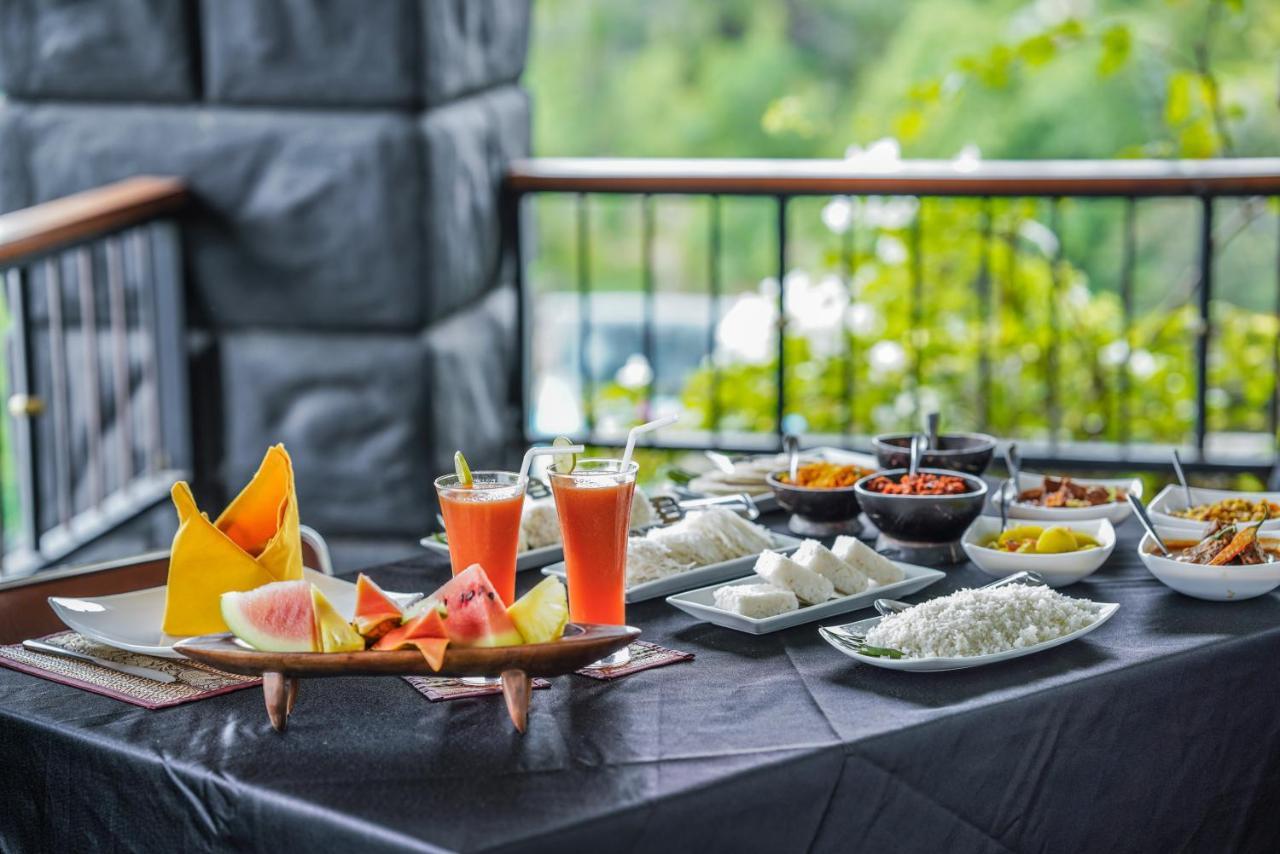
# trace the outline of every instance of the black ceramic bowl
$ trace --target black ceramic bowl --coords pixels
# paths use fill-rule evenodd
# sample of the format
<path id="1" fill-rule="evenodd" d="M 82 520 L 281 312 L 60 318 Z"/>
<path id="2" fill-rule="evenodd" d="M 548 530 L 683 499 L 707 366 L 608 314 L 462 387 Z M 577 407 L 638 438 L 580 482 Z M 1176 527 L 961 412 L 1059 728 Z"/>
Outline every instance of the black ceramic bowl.
<path id="1" fill-rule="evenodd" d="M 802 487 L 783 482 L 780 478 L 787 471 L 779 470 L 768 475 L 766 481 L 783 509 L 792 514 L 789 526 L 793 532 L 815 536 L 826 536 L 843 533 L 857 533 L 861 530 L 859 498 L 853 486 L 826 488 Z"/>
<path id="2" fill-rule="evenodd" d="M 938 436 L 940 448 L 922 451 L 920 467 L 940 469 L 975 475 L 983 474 L 991 461 L 996 445 L 996 439 L 990 435 L 978 433 L 945 433 Z M 878 463 L 882 469 L 905 469 L 909 464 L 911 433 L 899 433 L 876 436 L 873 444 Z"/>
<path id="3" fill-rule="evenodd" d="M 896 480 L 906 473 L 905 469 L 883 471 L 860 479 L 853 486 L 862 509 L 882 533 L 897 540 L 914 543 L 943 544 L 959 540 L 967 528 L 981 513 L 989 488 L 979 477 L 953 470 L 920 468 L 919 472 L 937 475 L 949 475 L 961 478 L 971 487 L 971 492 L 955 495 L 900 495 L 875 492 L 865 488 L 872 478 L 883 476 Z"/>

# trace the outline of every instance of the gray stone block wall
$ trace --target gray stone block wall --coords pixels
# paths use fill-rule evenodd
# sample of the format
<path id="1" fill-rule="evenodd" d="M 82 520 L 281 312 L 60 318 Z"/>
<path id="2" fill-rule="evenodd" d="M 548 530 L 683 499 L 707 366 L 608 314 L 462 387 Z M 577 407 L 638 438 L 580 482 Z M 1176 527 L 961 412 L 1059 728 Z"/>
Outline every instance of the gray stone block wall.
<path id="1" fill-rule="evenodd" d="M 193 189 L 198 203 L 183 222 L 198 487 L 212 509 L 251 474 L 267 444 L 283 440 L 296 458 L 302 518 L 336 541 L 351 540 L 365 557 L 382 540 L 407 543 L 431 526 L 435 501 L 431 483 L 461 447 L 480 466 L 507 465 L 515 454 L 515 304 L 510 235 L 503 234 L 498 195 L 505 162 L 529 150 L 529 104 L 517 81 L 525 63 L 529 0 L 50 0 L 0 0 L 0 87 L 9 97 L 0 109 L 0 209 L 10 210 L 139 174 L 181 175 Z"/>

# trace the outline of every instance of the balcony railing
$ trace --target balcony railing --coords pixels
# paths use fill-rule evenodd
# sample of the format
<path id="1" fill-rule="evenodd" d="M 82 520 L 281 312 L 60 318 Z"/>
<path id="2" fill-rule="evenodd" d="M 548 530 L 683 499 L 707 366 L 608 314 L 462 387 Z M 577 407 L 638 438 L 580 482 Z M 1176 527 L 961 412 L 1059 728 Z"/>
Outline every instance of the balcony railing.
<path id="1" fill-rule="evenodd" d="M 5 573 L 20 574 L 57 562 L 163 500 L 174 480 L 189 475 L 191 461 L 180 237 L 173 217 L 188 204 L 188 194 L 181 181 L 171 178 L 139 177 L 0 216 L 0 263 L 7 312 L 8 452 L 0 455 L 5 512 L 0 514 Z"/>
<path id="2" fill-rule="evenodd" d="M 966 423 L 952 423 L 953 428 L 990 429 L 1020 440 L 1032 457 L 1083 467 L 1138 467 L 1165 462 L 1168 446 L 1182 446 L 1198 467 L 1267 471 L 1276 461 L 1280 414 L 1280 255 L 1270 254 L 1266 318 L 1275 323 L 1248 340 L 1267 351 L 1265 418 L 1251 428 L 1252 447 L 1241 448 L 1234 435 L 1211 424 L 1213 378 L 1233 370 L 1215 355 L 1215 274 L 1220 245 L 1230 240 L 1220 208 L 1231 198 L 1248 207 L 1249 223 L 1273 221 L 1265 203 L 1280 193 L 1280 158 L 1197 161 L 897 161 L 885 164 L 852 161 L 596 159 L 544 158 L 511 163 L 506 180 L 509 222 L 517 223 L 525 261 L 537 259 L 533 243 L 549 230 L 541 213 L 531 219 L 529 207 L 547 198 L 561 198 L 573 221 L 558 232 L 567 244 L 556 307 L 576 302 L 576 383 L 581 415 L 574 437 L 607 445 L 618 440 L 618 424 L 603 431 L 595 413 L 598 388 L 608 380 L 590 354 L 602 298 L 594 282 L 594 206 L 633 198 L 636 209 L 633 341 L 648 370 L 635 417 L 648 414 L 658 384 L 660 287 L 655 256 L 655 200 L 670 196 L 704 198 L 707 224 L 676 239 L 704 244 L 707 259 L 699 290 L 709 305 L 703 339 L 705 418 L 698 430 L 665 438 L 668 447 L 712 445 L 744 450 L 776 447 L 805 403 L 792 396 L 797 356 L 789 342 L 788 275 L 794 270 L 795 208 L 803 197 L 834 197 L 865 204 L 872 198 L 905 198 L 916 206 L 897 230 L 906 246 L 899 299 L 912 331 L 897 342 L 907 357 L 903 386 L 915 399 L 903 427 L 919 413 L 932 370 L 922 341 L 941 320 L 929 306 L 943 275 L 928 257 L 930 216 L 955 200 L 970 200 L 977 256 L 971 278 L 974 321 L 963 328 L 975 338 L 971 367 L 972 380 L 966 379 Z M 1156 199 L 1181 199 L 1195 208 L 1193 231 L 1156 234 L 1155 241 L 1189 256 L 1186 287 L 1187 372 L 1191 385 L 1187 430 L 1162 442 L 1130 433 L 1136 405 L 1144 400 L 1140 365 L 1133 364 L 1137 289 L 1135 273 L 1141 246 L 1139 216 Z M 741 197 L 757 197 L 772 205 L 772 278 L 777 283 L 771 346 L 772 424 L 752 431 L 722 429 L 737 401 L 722 399 L 723 360 L 717 357 L 717 328 L 725 295 L 724 260 L 744 247 L 725 245 L 724 206 Z M 1077 199 L 1115 199 L 1119 254 L 1110 276 L 1121 318 L 1109 369 L 1099 370 L 1085 402 L 1070 398 L 1062 386 L 1065 359 L 1097 360 L 1062 325 L 1068 254 L 1062 243 L 1063 205 Z M 1035 333 L 1038 398 L 1020 404 L 1044 423 L 1024 433 L 1018 424 L 994 424 L 993 403 L 1008 389 L 999 365 L 1006 354 L 992 318 L 1019 310 L 1013 299 L 1026 280 L 1018 267 L 1030 258 L 1014 202 L 1030 199 L 1053 239 L 1037 250 L 1051 279 Z M 525 375 L 523 424 L 526 434 L 544 434 L 531 394 L 547 368 L 535 355 L 545 350 L 549 323 L 534 314 L 544 290 L 520 264 Z M 865 444 L 867 420 L 857 408 L 859 364 L 876 333 L 861 337 L 844 332 L 843 375 L 825 386 L 843 403 L 844 420 L 835 437 L 850 445 Z M 859 259 L 857 226 L 840 232 L 833 267 L 847 293 L 854 293 Z M 1097 437 L 1075 435 L 1064 427 L 1064 412 L 1107 401 Z"/>

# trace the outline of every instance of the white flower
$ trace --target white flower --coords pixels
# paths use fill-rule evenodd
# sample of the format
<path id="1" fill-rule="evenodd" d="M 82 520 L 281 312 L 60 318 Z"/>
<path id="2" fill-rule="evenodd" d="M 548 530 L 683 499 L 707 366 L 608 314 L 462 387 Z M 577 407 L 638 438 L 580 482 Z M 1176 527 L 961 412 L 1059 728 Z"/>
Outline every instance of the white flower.
<path id="1" fill-rule="evenodd" d="M 1158 362 L 1155 356 L 1149 351 L 1145 349 L 1139 349 L 1134 351 L 1129 361 L 1130 371 L 1135 378 L 1143 380 L 1150 378 L 1158 368 Z"/>
<path id="2" fill-rule="evenodd" d="M 778 317 L 776 298 L 761 294 L 743 294 L 736 298 L 717 325 L 717 360 L 724 364 L 739 362 L 759 364 L 768 362 L 776 352 L 776 333 Z"/>
<path id="3" fill-rule="evenodd" d="M 1129 353 L 1129 347 L 1126 341 L 1117 339 L 1102 347 L 1099 353 L 1099 359 L 1102 364 L 1109 366 L 1117 366 L 1125 362 Z"/>
<path id="4" fill-rule="evenodd" d="M 1057 236 L 1046 226 L 1035 220 L 1025 220 L 1020 224 L 1019 231 L 1020 236 L 1035 246 L 1045 255 L 1051 257 L 1055 256 L 1058 250 L 1059 244 Z"/>
<path id="5" fill-rule="evenodd" d="M 867 357 L 873 373 L 889 373 L 898 372 L 906 368 L 907 354 L 902 345 L 895 341 L 889 340 L 883 340 L 876 343 L 869 349 Z"/>
<path id="6" fill-rule="evenodd" d="M 875 250 L 877 258 L 886 265 L 897 266 L 905 263 L 908 258 L 908 252 L 906 246 L 898 239 L 890 235 L 880 235 L 877 240 Z"/>
<path id="7" fill-rule="evenodd" d="M 855 302 L 849 308 L 846 323 L 848 330 L 858 336 L 869 336 L 878 332 L 882 326 L 882 319 L 875 305 L 863 302 Z"/>
<path id="8" fill-rule="evenodd" d="M 885 137 L 873 142 L 865 148 L 855 145 L 850 146 L 846 149 L 845 156 L 847 161 L 856 168 L 867 171 L 891 171 L 899 167 L 901 161 L 900 146 L 897 140 L 891 137 Z"/>
<path id="9" fill-rule="evenodd" d="M 635 390 L 647 387 L 653 379 L 653 371 L 647 358 L 641 353 L 632 353 L 617 371 L 615 375 L 615 382 L 624 388 Z"/>
<path id="10" fill-rule="evenodd" d="M 821 213 L 821 217 L 824 224 L 832 233 L 841 234 L 848 230 L 853 221 L 853 203 L 848 197 L 839 196 L 831 199 L 824 207 Z"/>
<path id="11" fill-rule="evenodd" d="M 904 228 L 913 221 L 918 211 L 919 205 L 918 199 L 909 196 L 883 197 L 874 196 L 867 199 L 860 210 L 855 212 L 855 217 L 859 223 L 867 226 L 891 230 Z"/>

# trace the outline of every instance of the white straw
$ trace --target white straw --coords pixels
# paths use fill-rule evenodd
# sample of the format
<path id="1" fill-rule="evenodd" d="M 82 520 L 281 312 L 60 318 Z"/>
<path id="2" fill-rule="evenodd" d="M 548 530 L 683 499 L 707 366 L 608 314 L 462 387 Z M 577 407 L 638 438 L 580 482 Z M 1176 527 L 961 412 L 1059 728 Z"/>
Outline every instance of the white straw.
<path id="1" fill-rule="evenodd" d="M 634 427 L 629 431 L 621 466 L 625 469 L 630 462 L 634 451 L 638 436 L 641 434 L 657 430 L 675 423 L 679 420 L 679 414 L 674 414 Z"/>
<path id="2" fill-rule="evenodd" d="M 585 452 L 584 446 L 580 445 L 557 447 L 546 445 L 535 445 L 528 450 L 524 456 L 519 474 L 520 483 L 527 482 L 532 461 L 535 457 L 565 453 L 576 454 Z"/>

